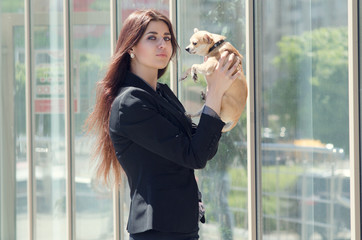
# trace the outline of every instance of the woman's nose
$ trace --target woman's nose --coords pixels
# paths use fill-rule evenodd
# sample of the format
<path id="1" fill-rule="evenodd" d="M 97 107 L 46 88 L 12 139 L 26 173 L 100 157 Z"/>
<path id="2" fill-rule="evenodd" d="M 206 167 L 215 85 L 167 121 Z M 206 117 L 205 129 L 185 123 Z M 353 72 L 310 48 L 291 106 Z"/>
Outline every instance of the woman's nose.
<path id="1" fill-rule="evenodd" d="M 158 44 L 159 48 L 164 48 L 166 44 L 166 42 L 162 37 L 159 42 L 159 46 Z"/>

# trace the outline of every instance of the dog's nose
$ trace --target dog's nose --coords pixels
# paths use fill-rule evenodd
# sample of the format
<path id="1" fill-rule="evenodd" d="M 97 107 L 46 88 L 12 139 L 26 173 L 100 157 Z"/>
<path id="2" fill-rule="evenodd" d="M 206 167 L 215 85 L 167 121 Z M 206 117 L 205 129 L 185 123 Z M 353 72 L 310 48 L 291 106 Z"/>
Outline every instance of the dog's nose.
<path id="1" fill-rule="evenodd" d="M 190 48 L 188 47 L 184 49 L 188 52 L 190 52 Z"/>

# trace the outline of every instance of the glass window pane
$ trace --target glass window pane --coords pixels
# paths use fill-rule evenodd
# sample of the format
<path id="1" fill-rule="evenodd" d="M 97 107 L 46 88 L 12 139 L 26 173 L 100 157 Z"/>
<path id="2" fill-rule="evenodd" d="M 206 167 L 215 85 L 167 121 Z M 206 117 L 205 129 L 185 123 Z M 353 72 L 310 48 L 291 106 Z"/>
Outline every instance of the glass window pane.
<path id="1" fill-rule="evenodd" d="M 110 57 L 111 48 L 110 45 L 110 12 L 108 0 L 99 0 L 95 1 L 73 1 L 74 7 L 71 17 L 72 45 L 72 50 L 71 54 L 72 62 L 73 101 L 74 127 L 75 173 L 75 193 L 76 225 L 75 227 L 77 239 L 113 239 L 113 213 L 112 190 L 98 184 L 90 161 L 92 150 L 91 148 L 92 144 L 89 135 L 85 135 L 84 127 L 84 122 L 91 110 L 95 102 L 95 96 L 96 82 L 103 77 L 105 68 Z"/>
<path id="2" fill-rule="evenodd" d="M 0 1 L 0 73 L 1 77 L 0 86 L 0 157 L 0 239 L 24 239 L 28 238 L 27 189 L 27 183 L 26 144 L 25 103 L 25 53 L 24 30 L 24 1 L 14 0 Z"/>
<path id="3" fill-rule="evenodd" d="M 159 11 L 169 17 L 169 0 L 146 0 L 142 1 L 136 0 L 123 0 L 118 5 L 117 14 L 118 20 L 117 25 L 118 23 L 118 33 L 122 27 L 123 21 L 133 12 L 140 9 L 147 9 L 151 8 Z M 120 196 L 121 200 L 121 219 L 123 219 L 123 224 L 121 228 L 120 232 L 123 233 L 122 239 L 129 239 L 129 234 L 126 229 L 129 214 L 130 198 L 130 194 L 129 187 L 126 176 L 122 176 L 123 182 L 121 186 L 121 192 Z M 170 78 L 169 67 L 165 74 L 159 80 L 160 82 L 168 84 L 170 87 Z"/>
<path id="4" fill-rule="evenodd" d="M 247 229 L 248 231 L 247 190 L 247 183 L 246 120 L 245 110 L 238 124 L 229 132 L 223 134 L 219 145 L 218 152 L 214 158 L 207 164 L 205 169 L 197 171 L 197 178 L 200 190 L 202 193 L 206 211 L 206 224 L 200 224 L 200 239 L 216 240 L 221 239 L 225 240 L 238 239 L 248 239 Z M 195 28 L 226 36 L 228 41 L 245 57 L 245 1 L 236 0 L 230 1 L 225 5 L 225 1 L 206 0 L 188 1 L 179 1 L 177 6 L 178 20 L 177 30 L 179 44 L 181 49 L 178 61 L 178 70 L 180 79 L 184 72 L 194 64 L 203 63 L 203 57 L 190 54 L 184 50 L 190 42 L 190 38 L 193 33 Z M 199 74 L 199 79 L 196 84 L 190 77 L 179 83 L 179 95 L 187 111 L 193 113 L 199 111 L 204 103 L 201 97 L 201 91 L 206 91 L 206 82 L 203 75 Z M 193 119 L 197 123 L 199 119 Z"/>
<path id="5" fill-rule="evenodd" d="M 155 9 L 159 11 L 167 16 L 169 16 L 169 1 L 167 0 L 125 0 L 120 2 L 119 7 L 118 17 L 121 22 L 122 23 L 133 11 L 143 9 Z"/>
<path id="6" fill-rule="evenodd" d="M 48 2 L 31 2 L 32 36 L 33 34 L 32 65 L 32 87 L 34 128 L 34 154 L 36 210 L 35 217 L 35 234 L 38 239 L 66 239 L 66 233 L 65 200 L 66 199 L 65 182 L 65 133 L 64 110 L 64 96 L 65 92 L 64 83 L 64 52 L 63 35 L 64 31 L 63 22 L 63 8 L 60 2 L 54 1 Z"/>
<path id="7" fill-rule="evenodd" d="M 24 26 L 20 26 L 13 27 L 14 33 L 14 42 L 15 70 L 15 94 L 14 98 L 15 106 L 14 122 L 15 126 L 14 130 L 15 134 L 15 140 L 16 148 L 15 152 L 16 160 L 16 209 L 17 218 L 16 225 L 16 239 L 24 239 L 28 236 L 28 231 L 23 231 L 28 229 L 28 217 L 27 206 L 28 198 L 27 194 L 28 174 L 27 156 L 26 155 L 27 151 L 26 134 L 26 125 L 25 92 L 25 76 L 24 31 Z M 22 15 L 18 15 L 18 18 L 22 18 Z"/>
<path id="8" fill-rule="evenodd" d="M 261 204 L 263 225 L 261 231 L 264 239 L 348 239 L 350 232 L 350 208 L 348 202 L 350 197 L 348 184 L 350 171 L 348 155 L 349 147 L 348 116 L 348 56 L 347 1 L 325 1 L 299 0 L 297 1 L 256 1 L 256 79 L 258 118 L 258 145 L 260 152 L 257 158 L 261 171 Z"/>

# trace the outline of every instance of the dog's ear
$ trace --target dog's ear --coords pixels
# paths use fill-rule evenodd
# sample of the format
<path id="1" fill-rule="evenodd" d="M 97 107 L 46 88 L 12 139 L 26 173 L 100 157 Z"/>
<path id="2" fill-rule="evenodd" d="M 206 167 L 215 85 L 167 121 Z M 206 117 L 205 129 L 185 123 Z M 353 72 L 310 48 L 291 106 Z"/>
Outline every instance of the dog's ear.
<path id="1" fill-rule="evenodd" d="M 203 37 L 204 42 L 208 44 L 210 44 L 212 42 L 212 38 L 209 34 L 205 34 Z"/>
<path id="2" fill-rule="evenodd" d="M 198 32 L 200 30 L 198 28 L 194 28 L 194 33 Z"/>

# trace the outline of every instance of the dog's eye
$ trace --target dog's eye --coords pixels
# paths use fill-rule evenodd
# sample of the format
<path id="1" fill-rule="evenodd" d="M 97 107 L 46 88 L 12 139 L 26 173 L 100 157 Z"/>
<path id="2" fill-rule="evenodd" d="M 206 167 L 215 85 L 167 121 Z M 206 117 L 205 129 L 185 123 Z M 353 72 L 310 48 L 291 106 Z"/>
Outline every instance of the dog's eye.
<path id="1" fill-rule="evenodd" d="M 197 45 L 197 42 L 193 42 L 193 45 Z"/>

